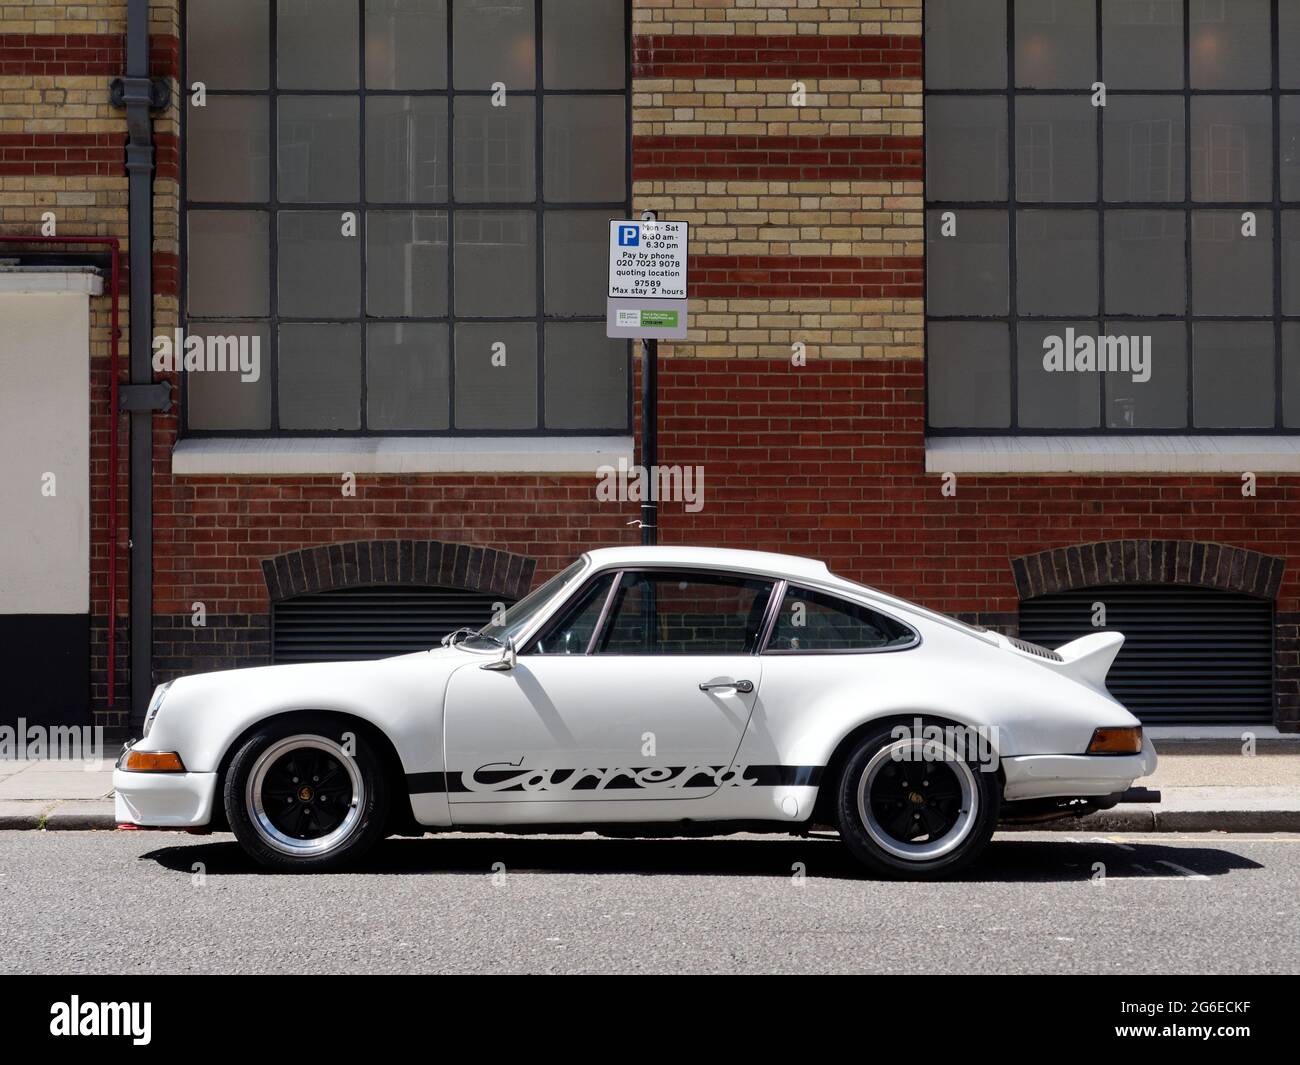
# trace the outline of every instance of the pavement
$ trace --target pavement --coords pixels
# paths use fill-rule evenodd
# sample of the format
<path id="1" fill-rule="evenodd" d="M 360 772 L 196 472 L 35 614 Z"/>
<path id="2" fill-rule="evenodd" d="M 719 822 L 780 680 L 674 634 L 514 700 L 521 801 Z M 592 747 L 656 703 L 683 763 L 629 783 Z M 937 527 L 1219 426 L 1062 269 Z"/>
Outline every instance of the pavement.
<path id="1" fill-rule="evenodd" d="M 1159 762 L 1156 774 L 1135 784 L 1162 791 L 1159 805 L 1124 804 L 1088 817 L 1038 825 L 1037 830 L 1131 832 L 1300 832 L 1300 738 L 1260 739 L 1253 754 L 1243 754 L 1241 742 L 1225 740 L 1156 740 Z M 111 759 L 95 763 L 49 760 L 0 760 L 0 829 L 90 830 L 115 828 Z"/>
<path id="2" fill-rule="evenodd" d="M 998 833 L 977 863 L 952 881 L 918 884 L 869 878 L 834 838 L 735 836 L 716 839 L 664 840 L 460 835 L 383 841 L 353 869 L 308 877 L 265 873 L 227 836 L 196 837 L 172 832 L 0 832 L 0 972 L 86 974 L 261 973 L 1119 973 L 1137 975 L 1300 972 L 1300 835 Z"/>

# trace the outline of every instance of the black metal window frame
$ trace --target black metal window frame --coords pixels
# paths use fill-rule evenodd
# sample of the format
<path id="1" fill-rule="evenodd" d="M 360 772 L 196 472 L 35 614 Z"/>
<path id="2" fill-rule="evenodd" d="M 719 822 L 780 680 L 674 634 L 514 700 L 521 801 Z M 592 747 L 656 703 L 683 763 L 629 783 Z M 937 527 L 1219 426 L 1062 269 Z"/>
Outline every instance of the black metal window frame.
<path id="1" fill-rule="evenodd" d="M 1017 196 L 1016 100 L 1023 97 L 1092 97 L 1091 86 L 1078 89 L 1034 89 L 1016 87 L 1015 0 L 1006 0 L 1006 86 L 1001 89 L 931 89 L 926 83 L 922 99 L 946 97 L 1004 98 L 1007 116 L 1007 197 L 1005 201 L 945 201 L 925 198 L 923 217 L 928 262 L 928 228 L 930 211 L 997 210 L 1008 214 L 1008 314 L 935 316 L 929 313 L 929 273 L 926 269 L 925 349 L 927 353 L 926 432 L 928 436 L 1168 436 L 1297 435 L 1300 427 L 1286 428 L 1283 415 L 1283 324 L 1300 321 L 1300 315 L 1283 314 L 1283 214 L 1289 210 L 1300 214 L 1300 200 L 1282 200 L 1281 103 L 1284 98 L 1300 99 L 1300 89 L 1281 89 L 1280 0 L 1269 0 L 1271 25 L 1270 46 L 1272 75 L 1269 89 L 1193 89 L 1191 85 L 1191 0 L 1182 0 L 1183 85 L 1182 89 L 1106 89 L 1106 97 L 1169 97 L 1183 100 L 1184 196 L 1182 200 L 1112 201 L 1105 200 L 1105 108 L 1098 108 L 1096 125 L 1096 199 L 1091 202 L 1020 201 Z M 1099 336 L 1106 320 L 1183 324 L 1186 330 L 1186 424 L 1181 427 L 1112 427 L 1107 425 L 1105 381 L 1098 380 L 1098 420 L 1096 426 L 1049 428 L 1019 426 L 1018 325 L 1024 322 L 1086 322 L 1097 325 Z M 1020 314 L 1017 307 L 1017 213 L 1022 210 L 1094 212 L 1098 221 L 1098 314 Z M 929 378 L 930 324 L 945 323 L 1006 323 L 1009 333 L 1010 425 L 1006 427 L 936 427 L 931 424 Z M 1192 219 L 1195 212 L 1267 211 L 1272 219 L 1273 315 L 1194 315 L 1192 306 L 1193 274 Z M 1265 201 L 1193 201 L 1192 196 L 1192 101 L 1199 97 L 1267 97 L 1271 103 L 1272 199 Z M 1105 269 L 1105 220 L 1107 212 L 1128 210 L 1182 212 L 1184 217 L 1185 297 L 1183 315 L 1106 314 Z M 1272 427 L 1204 428 L 1195 426 L 1194 324 L 1273 324 L 1274 423 Z M 1095 81 L 1104 83 L 1104 0 L 1095 0 Z M 923 57 L 926 50 L 923 3 Z"/>
<path id="2" fill-rule="evenodd" d="M 181 436 L 187 438 L 436 437 L 578 437 L 628 434 L 633 426 L 633 368 L 630 342 L 626 352 L 625 425 L 619 428 L 550 429 L 545 424 L 545 326 L 549 323 L 605 323 L 604 315 L 558 315 L 545 312 L 545 223 L 548 212 L 609 210 L 611 219 L 630 217 L 632 201 L 632 0 L 624 0 L 624 130 L 625 199 L 620 202 L 547 201 L 544 194 L 544 113 L 546 96 L 615 97 L 618 90 L 545 88 L 542 40 L 544 0 L 534 0 L 534 87 L 528 90 L 509 88 L 509 94 L 534 100 L 534 200 L 518 202 L 455 201 L 455 101 L 458 97 L 491 98 L 494 89 L 456 89 L 454 82 L 454 0 L 446 0 L 447 82 L 441 89 L 371 89 L 366 86 L 366 0 L 358 0 L 358 85 L 356 89 L 282 89 L 278 88 L 277 0 L 268 0 L 268 80 L 266 89 L 205 90 L 207 97 L 267 98 L 269 200 L 236 202 L 189 201 L 186 165 L 190 82 L 188 76 L 188 0 L 180 5 L 180 131 L 179 320 L 188 330 L 188 220 L 190 211 L 258 211 L 269 217 L 269 317 L 199 315 L 193 320 L 254 323 L 268 328 L 270 350 L 263 362 L 270 375 L 270 429 L 191 429 L 187 373 L 181 373 Z M 278 216 L 282 212 L 356 212 L 360 253 L 360 312 L 356 318 L 282 318 L 278 313 Z M 455 331 L 458 324 L 534 324 L 537 332 L 536 429 L 465 429 L 456 427 Z M 279 429 L 279 328 L 281 324 L 339 324 L 360 326 L 360 429 Z M 370 202 L 365 199 L 366 100 L 373 97 L 433 97 L 447 100 L 447 199 L 440 201 Z M 278 101 L 280 97 L 355 97 L 359 103 L 358 148 L 358 203 L 280 202 L 278 198 Z M 475 212 L 534 212 L 537 294 L 536 314 L 520 316 L 475 316 L 455 314 L 455 220 L 457 208 Z M 444 429 L 373 429 L 368 427 L 368 324 L 439 324 L 448 328 L 448 427 Z M 366 211 L 444 212 L 447 229 L 447 314 L 440 316 L 372 316 L 367 312 Z"/>

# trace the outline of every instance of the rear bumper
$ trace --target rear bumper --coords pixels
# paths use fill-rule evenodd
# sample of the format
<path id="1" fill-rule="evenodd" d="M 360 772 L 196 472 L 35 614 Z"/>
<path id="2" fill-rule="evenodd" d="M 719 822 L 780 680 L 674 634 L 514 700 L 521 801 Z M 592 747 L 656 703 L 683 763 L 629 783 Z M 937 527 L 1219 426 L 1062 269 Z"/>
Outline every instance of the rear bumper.
<path id="1" fill-rule="evenodd" d="M 115 795 L 115 817 L 119 824 L 134 824 L 147 827 L 198 827 L 208 824 L 211 820 L 217 782 L 217 773 L 164 773 L 130 772 L 115 768 L 113 776 Z"/>
<path id="2" fill-rule="evenodd" d="M 1126 791 L 1134 781 L 1153 773 L 1157 764 L 1156 752 L 1149 739 L 1145 739 L 1142 753 L 1135 755 L 1034 755 L 1002 758 L 1001 763 L 1005 778 L 1004 799 L 1008 801 L 1055 797 L 1097 797 L 1113 795 Z"/>

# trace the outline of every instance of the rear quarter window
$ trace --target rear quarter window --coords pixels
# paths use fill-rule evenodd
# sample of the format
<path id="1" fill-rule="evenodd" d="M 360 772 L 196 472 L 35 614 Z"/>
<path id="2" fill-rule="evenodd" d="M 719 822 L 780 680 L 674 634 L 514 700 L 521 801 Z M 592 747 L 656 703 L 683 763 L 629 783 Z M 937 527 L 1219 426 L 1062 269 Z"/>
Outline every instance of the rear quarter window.
<path id="1" fill-rule="evenodd" d="M 863 652 L 905 647 L 915 642 L 917 636 L 909 627 L 868 607 L 834 596 L 790 585 L 786 592 L 765 653 L 776 654 Z"/>

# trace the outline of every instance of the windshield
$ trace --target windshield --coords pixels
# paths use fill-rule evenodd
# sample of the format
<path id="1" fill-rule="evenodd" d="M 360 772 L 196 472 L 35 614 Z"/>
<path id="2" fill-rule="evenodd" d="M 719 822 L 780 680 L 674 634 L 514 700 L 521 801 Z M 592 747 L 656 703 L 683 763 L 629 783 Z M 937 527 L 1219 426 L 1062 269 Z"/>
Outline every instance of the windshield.
<path id="1" fill-rule="evenodd" d="M 585 569 L 586 561 L 584 556 L 531 592 L 497 617 L 477 633 L 468 636 L 464 642 L 470 645 L 503 645 L 507 639 L 516 639 L 549 603 L 557 595 L 572 584 Z"/>

